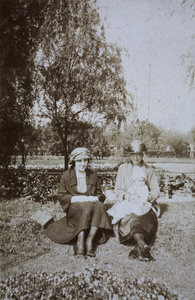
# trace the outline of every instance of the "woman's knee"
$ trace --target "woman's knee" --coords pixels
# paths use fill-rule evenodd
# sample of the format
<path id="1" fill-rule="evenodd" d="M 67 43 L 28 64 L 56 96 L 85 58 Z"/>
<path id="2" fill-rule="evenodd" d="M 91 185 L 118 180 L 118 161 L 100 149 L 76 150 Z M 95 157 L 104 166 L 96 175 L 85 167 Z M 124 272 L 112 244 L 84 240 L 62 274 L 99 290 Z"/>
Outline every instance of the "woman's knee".
<path id="1" fill-rule="evenodd" d="M 79 217 L 84 215 L 86 216 L 91 215 L 93 210 L 93 205 L 92 207 L 91 203 L 84 203 L 86 202 L 81 203 L 77 202 L 79 203 L 75 203 L 71 204 L 71 205 L 68 212 L 69 217 L 72 216 Z"/>
<path id="2" fill-rule="evenodd" d="M 93 207 L 92 203 L 82 203 L 81 210 L 82 208 L 82 214 L 86 216 L 91 216 L 93 213 Z"/>
<path id="3" fill-rule="evenodd" d="M 94 204 L 93 208 L 94 206 L 94 210 L 105 211 L 106 211 L 106 207 L 105 206 L 102 202 L 98 201 L 95 201 Z"/>

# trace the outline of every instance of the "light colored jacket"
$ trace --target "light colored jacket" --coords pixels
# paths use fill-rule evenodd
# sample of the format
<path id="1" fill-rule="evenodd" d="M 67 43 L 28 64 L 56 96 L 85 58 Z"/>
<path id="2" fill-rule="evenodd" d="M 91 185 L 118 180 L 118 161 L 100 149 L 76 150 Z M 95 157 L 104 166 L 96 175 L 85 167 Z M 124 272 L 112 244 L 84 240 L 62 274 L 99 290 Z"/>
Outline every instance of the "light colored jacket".
<path id="1" fill-rule="evenodd" d="M 118 170 L 115 187 L 115 193 L 117 198 L 121 200 L 127 192 L 128 188 L 132 186 L 132 182 L 133 166 L 131 162 L 129 162 L 121 165 Z M 146 179 L 149 191 L 150 202 L 155 202 L 159 196 L 160 192 L 160 191 L 157 178 L 155 174 L 154 168 L 149 166 L 145 163 L 142 161 L 141 169 L 142 167 L 146 177 Z"/>

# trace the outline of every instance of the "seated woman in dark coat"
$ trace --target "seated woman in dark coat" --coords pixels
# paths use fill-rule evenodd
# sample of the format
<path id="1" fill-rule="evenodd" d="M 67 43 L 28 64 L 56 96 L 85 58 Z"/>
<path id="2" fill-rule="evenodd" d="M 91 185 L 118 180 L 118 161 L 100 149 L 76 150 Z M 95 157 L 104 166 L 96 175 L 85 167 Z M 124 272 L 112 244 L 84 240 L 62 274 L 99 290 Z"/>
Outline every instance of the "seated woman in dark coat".
<path id="1" fill-rule="evenodd" d="M 116 180 L 115 188 L 115 192 L 116 196 L 119 200 L 129 198 L 128 189 L 132 186 L 132 182 L 133 174 L 139 169 L 145 174 L 146 182 L 149 191 L 147 200 L 149 205 L 147 205 L 147 210 L 141 215 L 136 215 L 135 213 L 131 213 L 127 215 L 120 221 L 118 225 L 119 237 L 120 242 L 123 243 L 132 242 L 136 244 L 133 250 L 129 254 L 129 258 L 137 258 L 141 260 L 148 260 L 151 258 L 150 251 L 150 245 L 153 244 L 158 224 L 157 212 L 158 212 L 157 208 L 156 201 L 159 196 L 159 188 L 157 179 L 153 168 L 144 163 L 143 158 L 143 154 L 146 150 L 145 144 L 140 141 L 136 140 L 131 143 L 129 150 L 129 154 L 130 160 L 126 163 L 122 164 L 119 168 Z"/>
<path id="2" fill-rule="evenodd" d="M 88 164 L 91 157 L 89 150 L 86 148 L 76 148 L 71 152 L 69 164 L 71 165 L 70 169 L 64 172 L 61 178 L 58 193 L 58 198 L 63 209 L 66 213 L 66 217 L 52 224 L 51 225 L 46 232 L 47 236 L 56 242 L 61 243 L 73 243 L 76 256 L 85 255 L 93 257 L 95 256 L 94 245 L 98 243 L 100 244 L 106 242 L 110 236 L 113 236 L 113 229 L 108 215 L 107 214 L 105 205 L 103 204 L 105 197 L 101 190 L 101 187 L 97 175 L 88 168 Z"/>

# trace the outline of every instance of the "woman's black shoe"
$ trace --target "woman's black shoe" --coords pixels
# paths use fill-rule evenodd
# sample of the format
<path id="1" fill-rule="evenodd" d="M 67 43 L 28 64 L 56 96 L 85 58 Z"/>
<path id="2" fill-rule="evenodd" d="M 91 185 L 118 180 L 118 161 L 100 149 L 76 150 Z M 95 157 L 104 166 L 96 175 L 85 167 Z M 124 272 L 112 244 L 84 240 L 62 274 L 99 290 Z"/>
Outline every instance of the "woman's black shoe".
<path id="1" fill-rule="evenodd" d="M 150 255 L 150 246 L 146 245 L 148 244 L 143 243 L 139 243 L 138 246 L 139 254 L 141 254 L 141 256 L 145 257 L 149 257 Z"/>
<path id="2" fill-rule="evenodd" d="M 137 247 L 134 248 L 134 249 L 130 251 L 128 258 L 131 259 L 137 259 L 139 257 L 139 253 Z"/>

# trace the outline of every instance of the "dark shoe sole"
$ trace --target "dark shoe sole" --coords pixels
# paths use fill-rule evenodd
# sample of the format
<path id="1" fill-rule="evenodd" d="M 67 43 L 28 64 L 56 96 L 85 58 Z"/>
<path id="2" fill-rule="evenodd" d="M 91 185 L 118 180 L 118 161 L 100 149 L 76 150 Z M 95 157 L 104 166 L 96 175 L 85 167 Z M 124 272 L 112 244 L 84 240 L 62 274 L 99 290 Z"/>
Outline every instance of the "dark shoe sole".
<path id="1" fill-rule="evenodd" d="M 96 255 L 93 249 L 91 249 L 87 251 L 86 255 L 90 257 L 95 257 Z"/>

